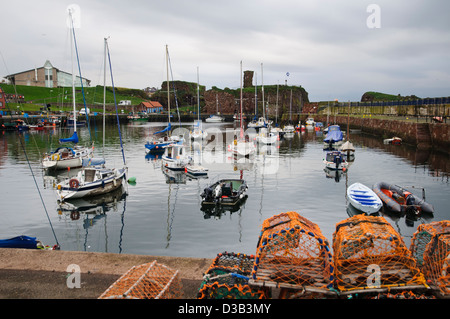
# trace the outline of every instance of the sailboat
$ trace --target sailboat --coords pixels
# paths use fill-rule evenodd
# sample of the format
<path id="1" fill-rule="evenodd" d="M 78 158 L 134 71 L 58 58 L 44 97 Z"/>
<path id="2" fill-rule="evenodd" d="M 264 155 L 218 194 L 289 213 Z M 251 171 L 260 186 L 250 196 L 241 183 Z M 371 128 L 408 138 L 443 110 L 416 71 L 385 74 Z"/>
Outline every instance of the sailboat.
<path id="1" fill-rule="evenodd" d="M 223 117 L 219 115 L 218 106 L 218 98 L 216 94 L 216 114 L 210 115 L 211 116 L 207 118 L 206 117 L 205 122 L 213 123 L 222 122 L 224 121 L 224 119 Z"/>
<path id="2" fill-rule="evenodd" d="M 89 197 L 106 194 L 116 190 L 122 186 L 122 182 L 125 177 L 127 169 L 124 154 L 120 129 L 120 125 L 118 116 L 117 104 L 115 100 L 117 119 L 122 150 L 123 164 L 124 164 L 123 168 L 107 168 L 103 165 L 100 165 L 84 167 L 79 171 L 75 177 L 65 180 L 57 185 L 57 193 L 61 201 L 78 198 Z M 108 52 L 108 59 L 111 67 L 111 62 L 109 56 L 107 40 L 105 37 L 105 75 L 106 73 L 106 55 Z M 115 93 L 114 84 L 111 71 L 111 76 L 114 98 L 115 99 Z M 105 119 L 104 117 L 103 122 L 104 127 L 102 132 L 105 132 Z M 103 136 L 103 141 L 105 138 L 105 133 Z"/>
<path id="3" fill-rule="evenodd" d="M 271 127 L 272 121 L 268 121 L 266 118 L 265 113 L 264 89 L 263 78 L 263 72 L 260 73 L 262 74 L 262 93 L 263 111 L 264 127 L 261 128 L 256 136 L 256 140 L 258 143 L 265 144 L 275 144 L 279 138 L 278 134 L 274 132 L 272 132 L 272 128 Z M 262 71 L 262 63 L 261 65 L 261 71 Z"/>
<path id="4" fill-rule="evenodd" d="M 200 118 L 200 89 L 199 82 L 198 67 L 197 69 L 197 90 L 198 110 L 198 119 L 194 126 L 194 130 L 190 132 L 190 135 L 191 139 L 206 139 L 207 135 L 207 132 L 202 129 L 202 122 Z"/>
<path id="5" fill-rule="evenodd" d="M 168 47 L 166 44 L 166 57 L 167 79 L 167 89 L 168 111 L 168 126 L 164 129 L 153 134 L 155 135 L 167 132 L 166 136 L 155 139 L 151 141 L 147 141 L 145 145 L 146 152 L 155 154 L 156 153 L 164 153 L 164 147 L 174 143 L 179 144 L 183 144 L 183 138 L 179 136 L 175 136 L 171 135 L 171 124 L 170 119 L 171 115 L 170 108 L 170 98 L 169 75 L 169 56 Z"/>
<path id="6" fill-rule="evenodd" d="M 348 113 L 347 128 L 347 132 L 346 136 L 347 140 L 340 146 L 339 150 L 344 154 L 345 154 L 347 161 L 353 161 L 355 157 L 354 151 L 355 153 L 355 148 L 351 142 L 350 143 L 349 126 L 349 122 L 350 106 L 350 102 L 349 104 Z"/>
<path id="7" fill-rule="evenodd" d="M 294 126 L 292 125 L 292 121 L 291 117 L 292 113 L 292 91 L 291 89 L 290 102 L 290 115 L 289 122 L 288 124 L 284 126 L 283 130 L 285 133 L 285 137 L 293 137 L 295 130 Z"/>
<path id="8" fill-rule="evenodd" d="M 242 119 L 243 109 L 243 102 L 242 73 L 242 60 L 241 63 L 241 74 L 240 103 L 240 130 L 239 137 L 236 137 L 232 143 L 228 146 L 228 150 L 237 156 L 242 156 L 246 157 L 255 154 L 256 150 L 255 145 L 246 137 L 244 137 L 243 123 Z"/>
<path id="9" fill-rule="evenodd" d="M 83 166 L 83 160 L 92 157 L 94 147 L 86 147 L 78 145 L 79 140 L 77 132 L 76 110 L 75 89 L 75 75 L 73 65 L 73 38 L 75 37 L 75 33 L 73 30 L 73 37 L 70 37 L 71 41 L 72 76 L 72 84 L 74 123 L 74 130 L 72 136 L 69 138 L 60 139 L 59 143 L 73 143 L 73 146 L 63 146 L 59 147 L 53 152 L 44 154 L 43 160 L 42 162 L 44 169 L 53 169 L 60 170 L 58 169 L 77 168 Z M 70 10 L 69 11 L 70 18 L 72 18 Z"/>

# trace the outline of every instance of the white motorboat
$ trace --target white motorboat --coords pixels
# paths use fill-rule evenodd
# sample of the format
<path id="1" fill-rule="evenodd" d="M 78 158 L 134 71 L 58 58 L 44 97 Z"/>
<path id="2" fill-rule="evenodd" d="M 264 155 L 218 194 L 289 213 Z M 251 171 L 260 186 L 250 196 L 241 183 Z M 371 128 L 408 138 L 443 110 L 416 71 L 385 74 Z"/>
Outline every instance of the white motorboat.
<path id="1" fill-rule="evenodd" d="M 188 155 L 184 145 L 176 144 L 170 144 L 164 147 L 165 151 L 162 157 L 162 163 L 163 167 L 172 170 L 185 170 L 186 165 L 192 164 L 193 160 L 191 156 Z"/>

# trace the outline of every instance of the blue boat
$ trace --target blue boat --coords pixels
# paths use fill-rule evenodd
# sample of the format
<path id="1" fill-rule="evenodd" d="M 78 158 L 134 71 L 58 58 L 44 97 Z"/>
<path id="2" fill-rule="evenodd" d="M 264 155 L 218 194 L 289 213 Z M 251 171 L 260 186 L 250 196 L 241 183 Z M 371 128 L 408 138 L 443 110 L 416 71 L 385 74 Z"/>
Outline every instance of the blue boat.
<path id="1" fill-rule="evenodd" d="M 323 141 L 324 141 L 325 146 L 329 146 L 330 148 L 334 145 L 336 145 L 340 143 L 343 143 L 343 133 L 340 129 L 339 125 L 332 125 L 328 127 L 328 131 Z"/>

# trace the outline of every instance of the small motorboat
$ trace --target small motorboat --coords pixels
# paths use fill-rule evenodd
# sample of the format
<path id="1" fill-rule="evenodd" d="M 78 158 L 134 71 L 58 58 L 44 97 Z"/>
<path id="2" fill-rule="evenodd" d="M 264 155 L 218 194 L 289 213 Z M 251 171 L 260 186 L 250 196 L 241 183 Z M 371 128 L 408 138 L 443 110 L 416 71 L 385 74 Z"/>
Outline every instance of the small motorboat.
<path id="1" fill-rule="evenodd" d="M 186 173 L 192 176 L 197 177 L 202 176 L 206 176 L 208 173 L 208 168 L 198 165 L 187 165 L 185 168 L 185 173 Z"/>
<path id="2" fill-rule="evenodd" d="M 202 197 L 202 205 L 236 205 L 247 196 L 246 194 L 248 187 L 245 181 L 241 179 L 222 179 L 207 187 L 200 196 Z"/>
<path id="3" fill-rule="evenodd" d="M 402 144 L 402 139 L 399 137 L 393 137 L 389 139 L 384 139 L 383 142 L 385 144 L 389 144 L 398 145 Z"/>
<path id="4" fill-rule="evenodd" d="M 373 190 L 382 201 L 387 209 L 395 213 L 408 212 L 431 214 L 434 214 L 434 210 L 433 206 L 417 196 L 405 189 L 399 186 L 383 182 L 379 182 L 373 186 Z"/>
<path id="5" fill-rule="evenodd" d="M 343 170 L 343 171 L 347 170 L 348 166 L 348 162 L 347 162 L 343 153 L 339 151 L 326 151 L 326 156 L 324 160 L 325 166 L 330 169 L 337 170 Z"/>
<path id="6" fill-rule="evenodd" d="M 379 211 L 383 205 L 381 200 L 372 189 L 360 183 L 354 183 L 347 188 L 347 197 L 349 201 L 350 205 L 364 213 L 369 214 L 373 214 Z"/>
<path id="7" fill-rule="evenodd" d="M 340 125 L 332 125 L 328 127 L 328 132 L 327 130 L 326 136 L 323 141 L 324 142 L 324 146 L 326 146 L 331 149 L 334 145 L 339 145 L 343 144 L 343 133 L 340 129 Z"/>
<path id="8" fill-rule="evenodd" d="M 162 157 L 163 166 L 168 169 L 175 170 L 179 170 L 184 171 L 186 166 L 192 163 L 193 160 L 191 156 L 188 155 L 186 149 L 184 145 L 176 144 L 170 144 L 164 147 L 165 151 Z"/>

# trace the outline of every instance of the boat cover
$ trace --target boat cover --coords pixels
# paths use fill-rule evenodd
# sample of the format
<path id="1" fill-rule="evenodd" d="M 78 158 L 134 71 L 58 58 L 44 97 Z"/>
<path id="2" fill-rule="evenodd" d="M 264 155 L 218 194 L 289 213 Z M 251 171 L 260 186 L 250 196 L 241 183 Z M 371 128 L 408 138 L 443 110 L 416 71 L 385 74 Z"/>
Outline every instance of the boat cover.
<path id="1" fill-rule="evenodd" d="M 77 144 L 79 140 L 78 141 L 78 137 L 77 132 L 74 132 L 72 136 L 70 138 L 60 139 L 59 142 L 62 143 L 71 142 L 75 144 Z"/>
<path id="2" fill-rule="evenodd" d="M 37 249 L 37 246 L 38 242 L 35 237 L 31 237 L 22 235 L 23 236 L 19 236 L 8 239 L 0 239 L 0 248 L 20 248 L 33 249 Z"/>
<path id="3" fill-rule="evenodd" d="M 329 143 L 341 141 L 343 138 L 343 134 L 338 125 L 333 125 L 328 128 L 328 132 L 324 140 L 324 142 Z"/>
<path id="4" fill-rule="evenodd" d="M 87 159 L 82 159 L 82 165 L 83 167 L 88 166 L 95 166 L 105 164 L 105 162 L 106 162 L 104 158 L 85 158 Z"/>

